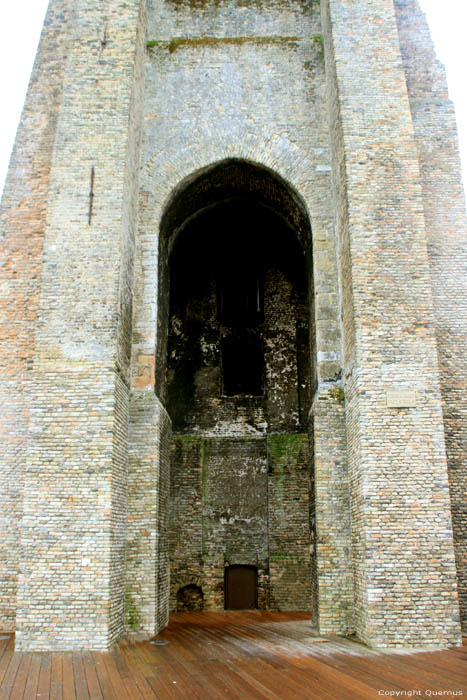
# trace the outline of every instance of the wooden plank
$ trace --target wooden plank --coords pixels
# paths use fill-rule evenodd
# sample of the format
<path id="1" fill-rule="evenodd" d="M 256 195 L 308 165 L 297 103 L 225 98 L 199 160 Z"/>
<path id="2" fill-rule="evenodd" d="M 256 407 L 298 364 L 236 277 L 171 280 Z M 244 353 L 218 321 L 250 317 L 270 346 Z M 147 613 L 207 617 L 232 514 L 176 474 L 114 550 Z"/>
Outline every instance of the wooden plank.
<path id="1" fill-rule="evenodd" d="M 318 674 L 314 671 L 304 667 L 302 668 L 289 669 L 286 673 L 293 673 L 297 683 L 299 683 L 306 697 L 315 698 L 320 698 L 320 700 L 340 700 L 343 696 L 347 700 L 355 700 L 356 697 L 361 700 L 365 697 L 359 694 L 355 695 L 347 690 L 342 688 L 340 684 L 336 686 L 336 681 L 330 676 L 325 678 L 322 674 Z"/>
<path id="2" fill-rule="evenodd" d="M 166 653 L 168 663 L 174 668 L 178 669 L 179 673 L 185 678 L 188 685 L 190 684 L 190 679 L 192 679 L 191 686 L 195 693 L 196 698 L 203 700 L 203 693 L 206 686 L 212 685 L 212 693 L 219 686 L 219 682 L 214 682 L 218 674 L 216 672 L 216 665 L 221 663 L 225 666 L 226 656 L 221 649 L 215 651 L 219 651 L 213 659 L 212 656 L 212 650 L 201 663 L 197 661 L 190 661 L 179 653 L 177 644 L 174 641 Z"/>
<path id="3" fill-rule="evenodd" d="M 241 630 L 236 627 L 227 626 L 226 631 L 229 633 L 228 642 L 231 648 L 236 649 L 238 659 L 243 658 L 249 659 L 252 655 L 266 662 L 274 669 L 279 670 L 288 664 L 279 652 L 280 650 L 277 645 L 272 645 L 262 636 L 256 639 L 253 633 L 247 630 Z"/>
<path id="4" fill-rule="evenodd" d="M 141 694 L 144 700 L 152 700 L 154 697 L 154 693 L 145 676 L 145 669 L 141 668 L 141 664 L 139 660 L 139 657 L 132 644 L 128 644 L 121 648 L 122 653 L 127 660 L 133 678 L 140 691 Z"/>
<path id="5" fill-rule="evenodd" d="M 51 669 L 50 692 L 50 700 L 61 700 L 63 696 L 62 663 L 63 655 L 60 653 L 53 653 L 51 656 Z"/>
<path id="6" fill-rule="evenodd" d="M 264 695 L 270 700 L 284 700 L 284 695 L 278 695 L 273 691 L 269 688 L 264 685 L 255 677 L 254 677 L 248 672 L 241 669 L 237 669 L 236 674 L 246 681 L 263 695 Z"/>
<path id="7" fill-rule="evenodd" d="M 51 654 L 43 653 L 41 655 L 41 660 L 39 677 L 37 691 L 37 695 L 43 698 L 49 697 L 50 693 L 51 671 Z"/>
<path id="8" fill-rule="evenodd" d="M 289 700 L 294 700 L 300 697 L 301 687 L 290 674 L 276 668 L 263 658 L 257 656 L 250 659 L 242 661 L 239 667 L 246 671 L 264 686 L 279 696 L 281 694 Z"/>
<path id="9" fill-rule="evenodd" d="M 346 662 L 348 675 L 358 678 L 364 678 L 366 683 L 377 690 L 403 691 L 409 689 L 419 689 L 444 690 L 449 687 L 448 680 L 452 678 L 447 666 L 433 673 L 431 668 L 426 662 L 414 663 L 414 657 L 423 656 L 419 654 L 400 655 L 395 653 L 389 653 L 370 658 L 354 658 L 349 656 L 347 660 L 340 658 L 340 663 Z M 339 660 L 332 657 L 328 663 L 334 667 Z"/>
<path id="10" fill-rule="evenodd" d="M 160 685 L 165 688 L 165 691 L 177 698 L 189 698 L 196 694 L 197 682 L 191 682 L 187 674 L 184 675 L 183 666 L 181 663 L 170 664 L 170 646 L 153 646 L 147 642 L 139 648 L 148 662 L 154 666 L 155 670 L 154 678 L 158 680 Z"/>
<path id="11" fill-rule="evenodd" d="M 414 667 L 413 663 L 408 666 L 404 664 L 404 658 L 412 658 L 412 654 L 405 656 L 394 653 L 384 653 L 377 655 L 362 657 L 331 657 L 326 663 L 335 669 L 339 664 L 340 669 L 345 663 L 345 672 L 350 676 L 358 679 L 364 678 L 367 685 L 377 690 L 387 690 L 400 691 L 408 689 L 418 689 L 422 687 L 423 681 L 423 674 L 426 668 L 422 666 L 418 669 Z M 430 687 L 434 690 L 440 690 L 440 678 L 437 674 L 427 680 L 426 687 Z"/>
<path id="12" fill-rule="evenodd" d="M 102 656 L 113 691 L 118 700 L 131 700 L 131 697 L 128 692 L 124 680 L 120 675 L 111 652 L 102 652 Z"/>
<path id="13" fill-rule="evenodd" d="M 31 658 L 31 664 L 29 668 L 29 671 L 24 693 L 24 700 L 35 700 L 37 693 L 40 672 L 41 662 L 41 654 L 37 653 L 32 653 L 34 654 L 30 654 Z"/>
<path id="14" fill-rule="evenodd" d="M 209 661 L 203 669 L 204 673 L 198 679 L 202 686 L 206 687 L 208 698 L 219 698 L 219 700 L 242 700 L 242 696 L 238 691 L 238 687 L 236 683 L 232 683 L 230 678 L 224 672 L 224 664 L 220 661 Z"/>
<path id="15" fill-rule="evenodd" d="M 384 670 L 382 666 L 377 667 L 373 656 L 364 657 L 353 655 L 344 656 L 340 654 L 336 656 L 332 654 L 321 658 L 307 657 L 308 662 L 302 666 L 306 672 L 311 671 L 319 675 L 326 687 L 332 688 L 337 685 L 343 691 L 364 698 L 374 698 L 377 691 L 384 688 Z M 364 673 L 365 663 L 370 663 L 371 673 Z M 394 686 L 393 690 L 399 690 L 403 687 Z M 416 687 L 409 684 L 407 687 L 411 688 Z"/>
<path id="16" fill-rule="evenodd" d="M 93 658 L 91 652 L 87 651 L 82 653 L 82 657 L 83 667 L 88 689 L 89 695 L 91 700 L 102 700 L 103 698 Z"/>
<path id="17" fill-rule="evenodd" d="M 9 635 L 6 639 L 2 640 L 0 640 L 0 660 L 10 649 L 10 653 L 12 653 L 12 649 L 14 649 L 14 635 Z"/>
<path id="18" fill-rule="evenodd" d="M 300 672 L 304 685 L 315 688 L 315 693 L 319 690 L 323 698 L 332 698 L 332 700 L 339 700 L 344 697 L 348 700 L 374 700 L 377 695 L 374 688 L 368 686 L 364 679 L 350 676 L 344 671 L 338 671 L 323 664 L 319 663 L 316 659 L 310 659 L 310 663 L 305 667 L 300 668 Z"/>
<path id="19" fill-rule="evenodd" d="M 0 648 L 0 700 L 34 700 L 38 697 L 62 700 L 318 700 L 374 700 L 382 690 L 401 692 L 415 689 L 437 691 L 451 690 L 467 691 L 467 647 L 443 651 L 403 653 L 371 650 L 345 638 L 333 637 L 326 643 L 310 643 L 307 626 L 302 623 L 310 619 L 307 613 L 248 612 L 229 613 L 181 613 L 172 618 L 169 627 L 161 636 L 170 641 L 169 645 L 159 647 L 135 640 L 124 640 L 109 653 L 89 652 L 57 654 L 14 654 L 12 638 Z"/>
<path id="20" fill-rule="evenodd" d="M 192 698 L 195 700 L 203 700 L 208 696 L 224 697 L 225 693 L 224 687 L 224 680 L 218 678 L 215 667 L 219 662 L 218 660 L 212 661 L 208 660 L 202 664 L 189 662 L 183 656 L 179 654 L 176 645 L 164 648 L 164 658 L 173 678 L 182 684 L 183 691 L 187 698 Z M 234 698 L 235 695 L 228 696 Z"/>
<path id="21" fill-rule="evenodd" d="M 159 700 L 174 700 L 177 698 L 176 689 L 172 690 L 162 676 L 156 675 L 158 676 L 148 676 L 148 681 L 154 693 L 155 697 Z"/>
<path id="22" fill-rule="evenodd" d="M 72 655 L 72 662 L 75 685 L 75 692 L 77 700 L 89 700 L 89 694 L 87 682 L 84 670 L 82 654 L 75 652 Z"/>
<path id="23" fill-rule="evenodd" d="M 129 696 L 133 700 L 141 700 L 143 696 L 134 680 L 126 662 L 125 658 L 118 647 L 115 647 L 111 653 L 116 668 L 123 682 Z"/>
<path id="24" fill-rule="evenodd" d="M 261 642 L 255 644 L 259 647 L 256 651 L 260 653 L 263 659 L 267 658 L 268 663 L 272 664 L 276 668 L 283 668 L 285 663 L 295 665 L 296 659 L 290 656 L 290 644 L 286 643 L 281 645 L 273 645 L 275 653 L 271 655 L 271 647 L 268 642 L 273 641 L 278 637 L 277 630 L 272 630 L 271 639 L 268 640 L 264 633 L 261 629 Z M 234 630 L 229 642 L 233 641 L 240 652 L 248 639 L 253 640 L 255 636 L 252 630 L 256 621 L 250 618 L 245 629 L 238 633 Z M 299 666 L 307 666 L 306 657 L 300 657 Z M 192 634 L 194 630 L 193 617 L 190 621 L 190 627 Z M 309 619 L 309 616 L 303 615 L 299 615 L 296 619 Z M 372 659 L 377 652 L 368 652 L 368 656 Z M 375 684 L 380 687 L 381 679 L 377 680 L 375 676 Z M 233 621 L 237 624 L 245 621 L 238 618 Z M 275 617 L 270 615 L 262 619 L 266 621 Z M 269 655 L 262 654 L 262 650 L 269 653 Z M 213 650 L 212 645 L 208 654 L 211 654 Z M 232 622 L 232 616 L 228 613 L 228 617 Z M 351 683 L 351 676 L 347 683 Z M 211 628 L 211 634 L 216 634 L 214 633 Z M 293 635 L 295 638 L 299 635 Z M 276 617 L 275 619 L 281 619 Z M 370 695 L 372 694 L 370 689 Z"/>
<path id="25" fill-rule="evenodd" d="M 171 678 L 167 676 L 167 671 L 159 657 L 155 659 L 148 641 L 137 645 L 138 653 L 141 659 L 141 663 L 145 665 L 148 670 L 146 677 L 147 681 L 158 699 L 169 700 L 175 698 L 179 698 L 179 694 L 175 684 L 171 683 Z"/>
<path id="26" fill-rule="evenodd" d="M 9 700 L 23 700 L 24 693 L 26 685 L 32 658 L 31 654 L 20 654 L 21 658 L 17 673 L 11 691 L 9 698 Z"/>
<path id="27" fill-rule="evenodd" d="M 261 685 L 258 683 L 251 682 L 251 680 L 247 680 L 248 674 L 243 676 L 226 664 L 222 664 L 222 675 L 225 681 L 231 688 L 235 688 L 236 692 L 240 693 L 240 696 L 246 700 L 253 698 L 260 700 L 273 700 L 271 693 L 265 688 L 260 690 Z"/>
<path id="28" fill-rule="evenodd" d="M 11 656 L 9 665 L 4 677 L 0 691 L 0 700 L 7 700 L 10 696 L 16 677 L 21 660 L 23 654 L 16 653 Z"/>
<path id="29" fill-rule="evenodd" d="M 74 671 L 72 659 L 72 654 L 68 652 L 63 654 L 62 661 L 62 672 L 63 694 L 63 700 L 76 700 L 74 676 Z"/>
<path id="30" fill-rule="evenodd" d="M 113 687 L 109 677 L 104 659 L 104 652 L 90 652 L 94 663 L 94 667 L 97 675 L 101 692 L 104 700 L 118 700 L 117 696 L 115 695 Z"/>
<path id="31" fill-rule="evenodd" d="M 405 655 L 391 655 L 391 670 L 394 675 L 398 675 L 399 677 L 416 676 L 426 684 L 430 689 L 441 690 L 445 690 L 444 684 L 439 680 L 447 673 L 452 681 L 461 684 L 467 684 L 467 668 L 466 664 L 467 658 L 463 663 L 461 659 L 457 660 L 453 654 L 448 655 L 444 652 L 430 652 L 426 653 L 413 653 Z"/>
<path id="32" fill-rule="evenodd" d="M 0 660 L 0 687 L 2 686 L 4 678 L 6 674 L 14 653 L 14 639 L 12 636 L 7 643 L 2 656 Z"/>
<path id="33" fill-rule="evenodd" d="M 238 658 L 238 653 L 234 646 L 224 637 L 220 638 L 216 634 L 215 630 L 197 630 L 191 629 L 189 630 L 181 630 L 178 636 L 179 641 L 189 648 L 195 662 L 204 663 L 211 660 L 217 660 L 220 656 L 223 660 Z"/>
<path id="34" fill-rule="evenodd" d="M 198 657 L 194 651 L 199 644 L 190 636 L 184 636 L 183 629 L 180 629 L 177 635 L 167 636 L 171 648 L 174 652 L 176 650 L 178 655 L 190 663 L 196 662 Z"/>

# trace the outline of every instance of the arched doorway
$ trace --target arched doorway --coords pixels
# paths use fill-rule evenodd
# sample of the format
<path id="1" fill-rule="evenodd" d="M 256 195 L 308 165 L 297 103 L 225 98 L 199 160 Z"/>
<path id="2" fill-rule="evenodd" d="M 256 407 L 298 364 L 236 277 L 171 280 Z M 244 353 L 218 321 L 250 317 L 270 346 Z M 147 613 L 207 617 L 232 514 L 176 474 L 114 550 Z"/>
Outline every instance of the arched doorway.
<path id="1" fill-rule="evenodd" d="M 157 392 L 172 418 L 172 435 L 169 525 L 172 609 L 176 608 L 180 582 L 192 576 L 201 582 L 204 609 L 225 609 L 225 570 L 254 570 L 257 574 L 257 604 L 259 608 L 311 610 L 310 509 L 311 479 L 308 422 L 313 374 L 310 325 L 310 227 L 305 207 L 290 187 L 273 172 L 250 162 L 231 160 L 213 165 L 183 182 L 167 206 L 161 227 L 160 246 L 158 344 L 156 375 Z"/>

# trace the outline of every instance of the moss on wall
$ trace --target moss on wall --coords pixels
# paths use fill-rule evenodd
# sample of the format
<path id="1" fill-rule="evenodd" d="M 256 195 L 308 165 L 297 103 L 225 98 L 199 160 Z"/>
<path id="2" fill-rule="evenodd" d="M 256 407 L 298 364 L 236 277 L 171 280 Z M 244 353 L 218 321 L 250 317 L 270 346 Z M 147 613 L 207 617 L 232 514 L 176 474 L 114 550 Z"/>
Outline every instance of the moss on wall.
<path id="1" fill-rule="evenodd" d="M 137 604 L 133 595 L 129 589 L 125 590 L 124 609 L 125 623 L 131 630 L 135 630 L 139 627 L 141 620 L 141 615 Z"/>
<path id="2" fill-rule="evenodd" d="M 166 48 L 172 53 L 181 48 L 193 48 L 214 47 L 227 44 L 241 46 L 246 44 L 263 45 L 284 45 L 290 48 L 296 48 L 301 40 L 296 36 L 274 36 L 256 37 L 252 36 L 230 37 L 199 36 L 201 37 L 174 37 L 171 41 L 155 40 L 148 40 L 146 44 L 147 49 L 150 50 L 158 46 Z"/>
<path id="3" fill-rule="evenodd" d="M 267 437 L 268 456 L 278 470 L 283 470 L 289 464 L 296 463 L 304 447 L 306 450 L 308 446 L 308 435 L 303 433 L 297 433 L 295 434 L 274 434 Z"/>
<path id="4" fill-rule="evenodd" d="M 342 388 L 337 388 L 335 389 L 331 389 L 328 394 L 339 402 L 337 403 L 344 404 L 345 400 L 345 396 L 344 391 Z"/>

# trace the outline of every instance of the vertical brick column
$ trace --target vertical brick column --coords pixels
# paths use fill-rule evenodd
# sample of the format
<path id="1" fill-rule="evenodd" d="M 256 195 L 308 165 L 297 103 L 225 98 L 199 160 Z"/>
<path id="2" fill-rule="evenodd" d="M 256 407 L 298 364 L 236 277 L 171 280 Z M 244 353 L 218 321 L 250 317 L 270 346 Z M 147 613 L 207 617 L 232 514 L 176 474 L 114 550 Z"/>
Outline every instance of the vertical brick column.
<path id="1" fill-rule="evenodd" d="M 459 643 L 459 621 L 450 506 L 426 238 L 417 154 L 392 0 L 323 0 L 322 7 L 340 266 L 343 323 L 346 413 L 352 527 L 356 633 L 372 646 L 407 645 L 442 645 Z"/>
<path id="2" fill-rule="evenodd" d="M 123 628 L 123 576 L 126 515 L 128 407 L 133 265 L 133 245 L 136 214 L 142 74 L 142 57 L 144 52 L 143 19 L 139 0 L 109 0 L 95 4 L 79 0 L 73 3 L 73 22 L 51 167 L 31 393 L 30 443 L 25 471 L 17 623 L 17 648 L 21 650 L 90 648 L 105 649 L 117 639 Z"/>
<path id="3" fill-rule="evenodd" d="M 420 10 L 417 0 L 397 0 L 395 3 L 401 49 L 420 164 L 424 207 L 440 369 L 440 379 L 445 431 L 460 604 L 463 629 L 467 630 L 467 505 L 465 496 L 467 489 L 467 377 L 464 359 L 467 355 L 467 281 L 465 273 L 467 266 L 467 224 L 464 192 L 462 184 L 454 104 L 449 99 L 444 68 L 436 58 L 425 17 Z"/>
<path id="4" fill-rule="evenodd" d="M 128 631 L 138 630 L 150 635 L 157 634 L 168 622 L 169 600 L 169 556 L 168 531 L 171 422 L 166 410 L 154 392 L 154 376 L 146 388 L 133 388 L 130 397 L 128 495 L 128 516 L 125 581 L 125 619 Z"/>
<path id="5" fill-rule="evenodd" d="M 314 556 L 312 562 L 313 613 L 321 634 L 332 633 L 347 633 L 353 630 L 353 586 L 351 548 L 351 529 L 349 503 L 349 481 L 346 448 L 346 433 L 344 407 L 345 401 L 343 388 L 322 384 L 314 399 L 312 407 L 314 459 L 314 488 L 312 494 L 312 532 Z"/>
<path id="6" fill-rule="evenodd" d="M 28 438 L 29 402 L 29 388 L 37 312 L 45 220 L 51 161 L 61 94 L 70 26 L 67 0 L 55 0 L 49 6 L 13 152 L 3 195 L 0 217 L 0 281 L 2 292 L 0 307 L 0 399 L 1 407 L 0 436 L 1 453 L 0 484 L 0 630 L 14 630 L 15 625 L 19 537 L 19 523 L 22 513 L 22 477 Z"/>

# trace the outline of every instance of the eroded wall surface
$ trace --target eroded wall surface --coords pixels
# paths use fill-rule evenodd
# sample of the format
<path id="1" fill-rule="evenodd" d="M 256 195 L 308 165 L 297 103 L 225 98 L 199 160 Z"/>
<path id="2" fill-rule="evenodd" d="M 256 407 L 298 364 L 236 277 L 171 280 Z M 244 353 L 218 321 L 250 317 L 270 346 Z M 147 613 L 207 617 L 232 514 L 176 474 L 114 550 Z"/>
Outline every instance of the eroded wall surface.
<path id="1" fill-rule="evenodd" d="M 308 212 L 313 234 L 309 260 L 313 259 L 311 278 L 312 299 L 308 301 L 314 336 L 311 364 L 316 363 L 316 380 L 311 389 L 332 412 L 335 421 L 315 421 L 311 414 L 308 430 L 315 431 L 324 481 L 331 484 L 338 477 L 340 485 L 339 498 L 329 498 L 325 488 L 320 491 L 318 516 L 303 524 L 305 530 L 314 529 L 312 553 L 303 557 L 296 567 L 312 567 L 311 559 L 319 550 L 323 566 L 314 568 L 314 589 L 324 580 L 320 610 L 323 630 L 349 630 L 351 593 L 348 507 L 343 518 L 338 513 L 348 497 L 344 440 L 331 438 L 337 424 L 343 422 L 343 406 L 340 400 L 341 374 L 337 270 L 330 185 L 329 144 L 325 96 L 324 61 L 318 3 L 289 2 L 234 6 L 228 3 L 204 4 L 152 2 L 148 3 L 147 57 L 145 71 L 145 107 L 140 196 L 140 208 L 133 336 L 132 384 L 134 393 L 149 391 L 155 384 L 164 403 L 164 367 L 158 364 L 167 351 L 168 292 L 154 294 L 165 265 L 157 257 L 168 248 L 160 247 L 158 237 L 163 214 L 172 197 L 185 186 L 185 181 L 206 167 L 228 159 L 242 159 L 271 169 L 302 197 Z M 254 398 L 241 410 L 250 416 L 255 432 L 265 412 Z M 238 412 L 234 400 L 224 401 L 224 420 L 234 426 Z M 204 367 L 202 386 L 216 380 L 214 370 Z M 341 596 L 330 595 L 333 577 L 340 582 Z M 200 508 L 194 506 L 196 488 L 191 507 L 196 531 Z M 297 418 L 291 413 L 285 418 L 293 425 L 286 430 L 297 431 Z M 283 552 L 276 552 L 276 572 L 281 571 Z M 129 534 L 136 549 L 141 533 Z M 135 605 L 145 607 L 144 595 Z M 190 412 L 181 411 L 190 423 Z M 156 368 L 152 360 L 157 349 Z M 159 288 L 169 290 L 164 281 Z"/>
<path id="2" fill-rule="evenodd" d="M 62 93 L 62 88 L 70 30 L 69 3 L 61 0 L 51 4 L 47 15 L 9 168 L 7 181 L 3 195 L 0 224 L 1 229 L 0 270 L 2 290 L 1 313 L 0 359 L 2 379 L 0 386 L 2 416 L 0 425 L 2 452 L 0 479 L 1 504 L 0 533 L 2 544 L 0 555 L 0 629 L 15 630 L 19 542 L 19 528 L 22 515 L 23 479 L 29 434 L 28 429 L 31 373 L 34 348 L 40 286 L 42 255 L 52 154 Z"/>
<path id="3" fill-rule="evenodd" d="M 182 411 L 186 435 L 176 426 L 172 447 L 172 503 L 187 527 L 180 542 L 172 531 L 173 560 L 179 568 L 179 583 L 204 584 L 208 605 L 221 606 L 224 567 L 241 559 L 259 567 L 260 601 L 281 608 L 309 605 L 308 571 L 316 619 L 322 632 L 355 630 L 371 646 L 459 643 L 454 534 L 458 573 L 464 571 L 465 478 L 461 424 L 465 425 L 465 308 L 462 301 L 464 219 L 452 109 L 417 5 L 411 0 L 336 0 L 252 3 L 113 0 L 92 4 L 51 1 L 2 204 L 2 422 L 0 624 L 11 631 L 16 621 L 19 650 L 108 648 L 127 627 L 154 634 L 167 623 L 169 604 L 169 473 L 171 420 L 180 421 L 164 394 L 169 312 L 168 255 L 179 230 L 161 231 L 164 214 L 191 177 L 215 163 L 237 159 L 269 169 L 304 205 L 312 230 L 307 259 L 309 351 L 299 339 L 304 320 L 273 333 L 287 313 L 287 276 L 277 269 L 263 280 L 271 303 L 265 355 L 266 381 L 275 388 L 266 399 L 225 397 L 220 415 L 205 390 L 221 380 L 216 362 L 204 362 L 194 397 L 202 414 Z M 310 358 L 310 392 L 289 393 Z M 239 524 L 238 516 L 254 523 L 254 548 Z M 282 340 L 295 334 L 296 354 Z"/>
<path id="4" fill-rule="evenodd" d="M 141 104 L 141 62 L 144 21 L 139 1 L 129 3 L 111 2 L 91 7 L 85 2 L 73 3 L 71 23 L 67 24 L 66 8 L 60 1 L 52 3 L 32 86 L 25 109 L 24 128 L 33 127 L 32 134 L 22 135 L 13 160 L 13 178 L 18 165 L 30 172 L 21 185 L 26 197 L 16 214 L 7 184 L 6 213 L 13 225 L 20 209 L 33 207 L 15 244 L 25 237 L 22 253 L 32 259 L 25 276 L 41 275 L 36 295 L 31 282 L 31 320 L 35 317 L 33 342 L 29 334 L 31 370 L 27 386 L 22 386 L 30 406 L 27 454 L 20 451 L 23 484 L 16 619 L 16 647 L 21 650 L 107 648 L 122 634 L 125 529 L 127 509 L 128 411 L 134 241 L 139 152 L 139 112 Z M 32 141 L 26 156 L 22 138 Z"/>
<path id="5" fill-rule="evenodd" d="M 171 609 L 181 609 L 180 593 L 189 584 L 199 587 L 204 609 L 224 609 L 224 569 L 229 566 L 255 566 L 258 576 L 257 607 L 284 610 L 308 610 L 311 606 L 310 541 L 310 459 L 307 435 L 310 387 L 310 364 L 305 256 L 297 237 L 278 216 L 239 197 L 199 216 L 180 233 L 171 255 L 171 297 L 168 348 L 168 407 L 174 430 L 171 466 Z"/>
<path id="6" fill-rule="evenodd" d="M 322 2 L 333 160 L 342 301 L 345 394 L 355 592 L 355 625 L 357 634 L 371 645 L 459 644 L 460 632 L 448 480 L 430 272 L 418 155 L 401 56 L 393 0 L 373 0 L 350 4 L 335 0 Z"/>
<path id="7" fill-rule="evenodd" d="M 422 190 L 438 351 L 446 446 L 460 603 L 463 628 L 467 627 L 467 461 L 467 384 L 465 368 L 467 329 L 467 227 L 464 192 L 462 184 L 454 107 L 448 95 L 444 69 L 436 57 L 425 18 L 415 0 L 397 0 L 395 5 L 402 56 L 420 164 Z"/>

